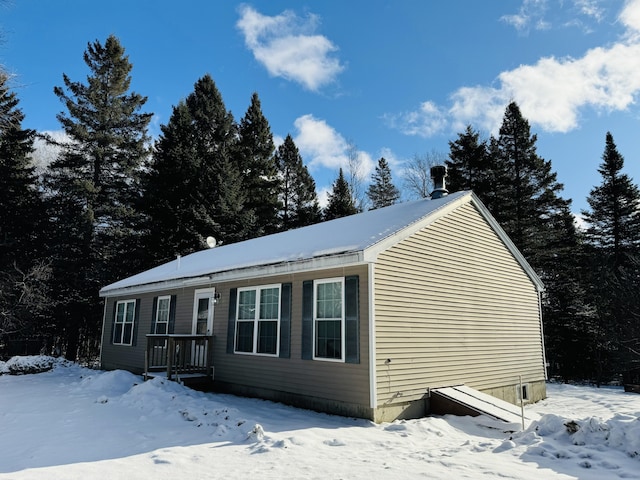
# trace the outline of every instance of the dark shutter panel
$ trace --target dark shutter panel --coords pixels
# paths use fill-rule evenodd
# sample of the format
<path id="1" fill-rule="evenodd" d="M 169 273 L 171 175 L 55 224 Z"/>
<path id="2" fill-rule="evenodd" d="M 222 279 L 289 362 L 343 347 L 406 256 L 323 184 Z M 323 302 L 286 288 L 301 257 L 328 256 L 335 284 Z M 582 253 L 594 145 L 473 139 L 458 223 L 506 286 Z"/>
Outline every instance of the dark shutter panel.
<path id="1" fill-rule="evenodd" d="M 158 297 L 153 297 L 152 311 L 151 328 L 150 333 L 155 335 L 156 331 L 156 325 Z"/>
<path id="2" fill-rule="evenodd" d="M 291 293 L 292 287 L 292 283 L 285 283 L 281 285 L 280 330 L 280 343 L 279 358 L 290 358 L 291 316 L 291 309 L 292 297 Z"/>
<path id="3" fill-rule="evenodd" d="M 345 362 L 350 363 L 360 363 L 359 348 L 359 276 L 347 276 L 345 279 L 345 344 Z"/>
<path id="4" fill-rule="evenodd" d="M 174 334 L 175 325 L 176 311 L 177 295 L 171 295 L 170 301 L 169 320 L 167 332 L 169 334 Z"/>
<path id="5" fill-rule="evenodd" d="M 140 307 L 141 299 L 135 299 L 134 322 L 133 326 L 132 339 L 132 346 L 136 346 L 137 342 L 137 338 L 138 326 L 140 318 Z"/>
<path id="6" fill-rule="evenodd" d="M 227 353 L 234 354 L 235 332 L 235 327 L 237 300 L 237 288 L 230 289 L 229 304 L 228 326 L 227 337 Z"/>
<path id="7" fill-rule="evenodd" d="M 303 281 L 302 316 L 302 359 L 309 360 L 313 358 L 313 280 Z"/>
<path id="8" fill-rule="evenodd" d="M 113 301 L 113 307 L 111 327 L 110 343 L 112 344 L 114 343 L 115 329 L 115 325 L 117 306 L 117 301 Z"/>

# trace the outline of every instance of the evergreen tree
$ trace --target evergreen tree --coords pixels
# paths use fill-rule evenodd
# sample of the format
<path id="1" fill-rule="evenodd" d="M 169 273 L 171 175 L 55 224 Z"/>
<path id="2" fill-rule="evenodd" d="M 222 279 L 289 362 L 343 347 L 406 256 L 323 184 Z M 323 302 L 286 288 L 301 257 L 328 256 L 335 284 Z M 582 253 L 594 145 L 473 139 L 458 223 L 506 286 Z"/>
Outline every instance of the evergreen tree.
<path id="1" fill-rule="evenodd" d="M 54 92 L 68 111 L 57 116 L 70 141 L 61 145 L 62 153 L 50 166 L 46 178 L 46 186 L 50 197 L 49 212 L 54 221 L 52 249 L 58 306 L 56 316 L 64 327 L 62 334 L 66 341 L 66 357 L 75 359 L 82 336 L 84 353 L 97 347 L 102 318 L 101 309 L 96 293 L 101 286 L 139 270 L 141 217 L 138 208 L 141 193 L 140 174 L 148 153 L 147 130 L 151 114 L 139 113 L 147 98 L 130 91 L 132 65 L 117 38 L 112 35 L 102 44 L 98 41 L 88 44 L 83 58 L 90 72 L 86 83 L 72 81 L 67 75 L 63 75 L 64 87 L 55 87 Z"/>
<path id="2" fill-rule="evenodd" d="M 354 205 L 348 183 L 344 177 L 342 168 L 340 168 L 338 177 L 334 183 L 333 182 L 332 190 L 329 194 L 328 203 L 324 211 L 324 219 L 329 220 L 347 216 L 357 213 L 357 209 Z"/>
<path id="3" fill-rule="evenodd" d="M 447 171 L 447 187 L 451 191 L 473 190 L 489 208 L 489 200 L 493 197 L 492 193 L 495 189 L 492 180 L 492 174 L 496 168 L 491 164 L 492 158 L 489 154 L 489 148 L 486 140 L 480 140 L 480 134 L 468 125 L 464 133 L 460 133 L 455 141 L 449 141 L 450 152 L 449 157 L 446 161 Z"/>
<path id="4" fill-rule="evenodd" d="M 34 254 L 34 236 L 37 230 L 37 221 L 41 216 L 40 199 L 35 172 L 35 168 L 31 165 L 29 156 L 33 150 L 35 131 L 21 128 L 24 116 L 18 105 L 19 101 L 15 93 L 11 92 L 8 85 L 8 76 L 0 71 L 0 270 L 5 269 L 16 261 L 22 262 L 25 256 Z"/>
<path id="5" fill-rule="evenodd" d="M 146 245 L 150 264 L 175 258 L 176 254 L 184 255 L 206 248 L 206 237 L 213 236 L 221 243 L 231 243 L 249 238 L 254 231 L 255 217 L 253 210 L 246 208 L 246 193 L 243 183 L 242 166 L 238 155 L 237 128 L 231 112 L 227 111 L 221 95 L 210 75 L 205 75 L 196 82 L 192 93 L 175 107 L 167 125 L 161 126 L 162 133 L 156 144 L 155 153 L 146 175 L 143 206 L 148 218 L 148 224 Z"/>
<path id="6" fill-rule="evenodd" d="M 612 257 L 615 266 L 619 266 L 625 263 L 625 256 L 637 254 L 640 244 L 640 191 L 627 174 L 621 173 L 624 166 L 624 158 L 618 151 L 611 133 L 607 131 L 605 150 L 602 157 L 603 161 L 598 170 L 602 178 L 602 184 L 592 189 L 587 199 L 590 209 L 582 212 L 583 217 L 588 226 L 586 230 L 586 236 L 590 244 Z"/>
<path id="7" fill-rule="evenodd" d="M 371 209 L 375 209 L 393 205 L 399 200 L 400 194 L 398 189 L 393 183 L 391 175 L 391 170 L 386 160 L 383 156 L 379 160 L 374 173 L 372 175 L 372 182 L 367 191 L 367 195 L 372 204 Z"/>
<path id="8" fill-rule="evenodd" d="M 496 196 L 494 215 L 516 245 L 534 267 L 545 268 L 543 257 L 547 256 L 546 246 L 558 232 L 548 230 L 551 225 L 563 225 L 563 222 L 551 222 L 549 218 L 567 211 L 570 203 L 559 195 L 564 186 L 557 181 L 557 174 L 553 172 L 551 162 L 539 157 L 536 152 L 537 135 L 531 134 L 528 121 L 523 117 L 516 103 L 512 102 L 507 107 L 499 135 L 490 148 L 491 153 L 496 156 L 493 160 L 496 167 L 491 179 Z"/>
<path id="9" fill-rule="evenodd" d="M 282 145 L 278 147 L 275 157 L 278 172 L 280 188 L 279 196 L 282 209 L 279 214 L 279 228 L 284 231 L 320 222 L 322 217 L 316 191 L 315 183 L 308 171 L 291 136 L 287 135 Z"/>
<path id="10" fill-rule="evenodd" d="M 451 190 L 472 189 L 484 203 L 547 286 L 542 299 L 547 355 L 556 373 L 567 376 L 583 374 L 590 361 L 589 352 L 576 344 L 577 339 L 586 339 L 589 335 L 585 322 L 591 318 L 592 310 L 587 300 L 588 294 L 580 268 L 580 241 L 570 209 L 570 201 L 559 196 L 563 187 L 558 181 L 550 163 L 536 154 L 536 135 L 531 134 L 528 121 L 523 118 L 516 102 L 507 106 L 498 137 L 491 137 L 488 143 L 480 139 L 479 134 L 469 126 L 450 144 L 449 169 L 449 186 Z M 569 352 L 577 353 L 573 357 Z"/>
<path id="11" fill-rule="evenodd" d="M 262 113 L 260 101 L 256 92 L 251 97 L 251 103 L 245 115 L 241 120 L 239 126 L 238 158 L 242 175 L 243 190 L 246 195 L 245 210 L 253 211 L 256 218 L 255 225 L 251 235 L 253 237 L 277 231 L 277 217 L 280 206 L 278 199 L 278 180 L 276 174 L 276 166 L 273 154 L 275 149 L 269 123 Z"/>
<path id="12" fill-rule="evenodd" d="M 177 254 L 184 255 L 205 248 L 205 237 L 213 234 L 216 228 L 211 200 L 206 192 L 201 189 L 202 162 L 198 154 L 198 131 L 194 128 L 192 116 L 185 102 L 181 101 L 173 110 L 172 115 L 166 125 L 160 125 L 161 133 L 155 145 L 155 150 L 144 183 L 143 209 L 148 217 L 148 226 L 145 241 L 146 260 L 149 267 L 174 259 Z"/>
<path id="13" fill-rule="evenodd" d="M 588 267 L 591 274 L 591 293 L 596 311 L 593 327 L 595 347 L 598 363 L 598 381 L 609 378 L 615 373 L 621 373 L 633 362 L 640 363 L 640 301 L 637 294 L 640 284 L 640 191 L 627 174 L 622 173 L 624 159 L 618 151 L 611 134 L 607 131 L 605 150 L 602 157 L 603 162 L 598 170 L 602 177 L 602 184 L 592 189 L 587 199 L 590 209 L 581 212 L 588 226 L 585 233 L 588 244 L 589 263 Z"/>
<path id="14" fill-rule="evenodd" d="M 33 150 L 35 131 L 21 128 L 25 116 L 18 107 L 19 101 L 15 93 L 11 92 L 8 84 L 9 78 L 4 72 L 0 72 L 0 344 L 6 335 L 42 333 L 46 330 L 44 322 L 39 322 L 49 301 L 46 283 L 49 273 L 48 263 L 40 258 L 44 253 L 40 247 L 42 238 L 38 233 L 45 227 L 38 181 L 29 157 Z"/>

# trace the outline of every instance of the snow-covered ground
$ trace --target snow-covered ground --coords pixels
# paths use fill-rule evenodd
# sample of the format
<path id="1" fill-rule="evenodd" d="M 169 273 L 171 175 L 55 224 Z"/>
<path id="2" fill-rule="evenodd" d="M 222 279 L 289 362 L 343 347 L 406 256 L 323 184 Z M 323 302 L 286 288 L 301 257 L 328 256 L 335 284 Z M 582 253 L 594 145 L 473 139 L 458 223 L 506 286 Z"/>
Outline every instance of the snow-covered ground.
<path id="1" fill-rule="evenodd" d="M 481 417 L 435 417 L 377 425 L 368 421 L 320 414 L 259 400 L 197 392 L 160 379 L 144 382 L 139 377 L 123 371 L 101 372 L 56 360 L 53 370 L 39 374 L 1 375 L 24 365 L 46 365 L 52 361 L 42 357 L 29 357 L 0 364 L 0 479 L 246 479 L 441 479 L 571 479 L 640 478 L 640 395 L 625 393 L 620 389 L 548 385 L 548 399 L 526 408 L 526 415 L 534 419 L 525 431 L 512 433 L 518 427 Z"/>

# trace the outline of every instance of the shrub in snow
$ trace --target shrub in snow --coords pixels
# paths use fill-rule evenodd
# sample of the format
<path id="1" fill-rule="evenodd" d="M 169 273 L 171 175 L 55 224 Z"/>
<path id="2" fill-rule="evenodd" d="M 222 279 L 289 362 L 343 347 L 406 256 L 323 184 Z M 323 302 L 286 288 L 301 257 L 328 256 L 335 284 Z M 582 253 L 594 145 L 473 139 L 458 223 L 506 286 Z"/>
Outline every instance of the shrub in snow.
<path id="1" fill-rule="evenodd" d="M 71 363 L 61 358 L 57 359 L 53 357 L 40 355 L 34 356 L 14 356 L 6 362 L 0 362 L 0 375 L 4 374 L 15 375 L 33 374 L 45 372 L 53 369 L 57 365 L 63 365 L 69 363 Z"/>

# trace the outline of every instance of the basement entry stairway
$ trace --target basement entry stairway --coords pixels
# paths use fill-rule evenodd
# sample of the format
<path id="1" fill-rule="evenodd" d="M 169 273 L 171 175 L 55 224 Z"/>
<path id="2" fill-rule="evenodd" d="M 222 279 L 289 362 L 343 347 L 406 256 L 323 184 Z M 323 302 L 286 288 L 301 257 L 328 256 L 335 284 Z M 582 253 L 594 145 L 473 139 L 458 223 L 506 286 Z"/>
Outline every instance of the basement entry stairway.
<path id="1" fill-rule="evenodd" d="M 510 423 L 521 423 L 522 419 L 520 407 L 486 394 L 464 385 L 453 386 L 433 389 L 430 390 L 430 409 L 432 413 L 442 415 L 446 414 L 478 416 L 479 415 L 486 415 L 490 417 Z M 529 421 L 529 419 L 525 417 L 525 421 Z"/>

